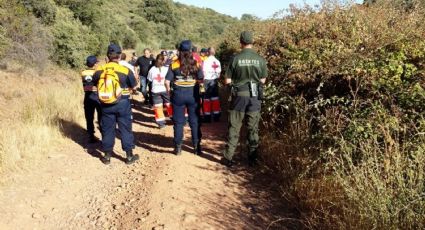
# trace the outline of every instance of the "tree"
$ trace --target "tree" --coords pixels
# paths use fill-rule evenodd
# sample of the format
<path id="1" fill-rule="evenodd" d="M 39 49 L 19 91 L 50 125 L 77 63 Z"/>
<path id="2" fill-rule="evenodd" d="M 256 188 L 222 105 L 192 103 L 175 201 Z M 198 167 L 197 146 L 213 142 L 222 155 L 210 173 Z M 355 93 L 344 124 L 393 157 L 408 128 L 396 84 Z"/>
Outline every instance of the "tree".
<path id="1" fill-rule="evenodd" d="M 250 14 L 243 14 L 241 17 L 241 21 L 256 21 L 260 20 L 257 16 Z"/>

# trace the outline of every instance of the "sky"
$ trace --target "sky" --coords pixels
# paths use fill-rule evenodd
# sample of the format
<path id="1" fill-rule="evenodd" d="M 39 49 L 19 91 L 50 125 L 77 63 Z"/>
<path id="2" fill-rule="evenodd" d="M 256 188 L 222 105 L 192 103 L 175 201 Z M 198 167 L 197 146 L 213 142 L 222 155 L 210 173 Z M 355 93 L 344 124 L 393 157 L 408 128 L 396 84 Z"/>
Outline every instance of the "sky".
<path id="1" fill-rule="evenodd" d="M 218 12 L 240 18 L 241 15 L 245 13 L 254 15 L 262 19 L 266 19 L 272 16 L 276 12 L 283 9 L 288 9 L 290 4 L 293 4 L 299 6 L 303 6 L 305 2 L 310 5 L 316 5 L 320 4 L 321 0 L 174 0 L 174 1 L 194 6 L 210 8 Z M 363 0 L 354 0 L 357 2 L 363 2 Z"/>

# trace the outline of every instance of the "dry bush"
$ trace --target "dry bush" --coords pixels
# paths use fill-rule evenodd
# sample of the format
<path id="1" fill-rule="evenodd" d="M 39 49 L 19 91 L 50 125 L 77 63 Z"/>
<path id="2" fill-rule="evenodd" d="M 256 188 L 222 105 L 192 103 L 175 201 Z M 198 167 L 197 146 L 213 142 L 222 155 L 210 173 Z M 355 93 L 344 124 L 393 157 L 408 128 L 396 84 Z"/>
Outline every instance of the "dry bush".
<path id="1" fill-rule="evenodd" d="M 83 119 L 82 96 L 79 79 L 75 77 L 75 73 L 62 70 L 56 67 L 51 67 L 42 72 L 42 76 L 37 75 L 39 70 L 27 69 L 11 72 L 0 72 L 0 76 L 5 79 L 7 90 L 1 92 L 0 97 L 0 105 L 5 108 L 0 115 L 0 171 L 7 170 L 17 170 L 21 164 L 27 164 L 31 162 L 31 159 L 37 159 L 55 150 L 59 145 L 63 144 L 66 139 L 60 131 L 60 119 L 66 120 L 71 122 L 82 123 Z"/>
<path id="2" fill-rule="evenodd" d="M 0 38 L 4 36 L 8 44 L 1 46 L 6 41 L 0 42 L 0 53 L 3 63 L 7 66 L 10 61 L 17 61 L 21 63 L 21 65 L 29 65 L 36 68 L 41 71 L 48 65 L 51 48 L 53 39 L 48 28 L 42 25 L 37 18 L 36 18 L 26 10 L 24 6 L 15 0 L 8 1 L 0 0 L 0 10 L 4 13 L 0 13 L 0 31 L 1 33 Z"/>
<path id="3" fill-rule="evenodd" d="M 424 228 L 425 222 L 424 154 L 425 94 L 424 85 L 425 43 L 423 39 L 425 32 L 424 19 L 425 11 L 420 4 L 407 6 L 396 2 L 383 0 L 368 7 L 363 5 L 341 5 L 335 1 L 325 1 L 321 8 L 292 8 L 284 18 L 239 25 L 228 31 L 221 45 L 222 53 L 227 55 L 238 48 L 238 32 L 244 29 L 253 29 L 257 37 L 256 48 L 267 59 L 270 74 L 264 102 L 262 152 L 265 163 L 281 175 L 283 197 L 295 206 L 296 216 L 305 228 L 338 229 L 413 229 Z M 289 227 L 291 223 L 282 223 L 283 227 Z"/>

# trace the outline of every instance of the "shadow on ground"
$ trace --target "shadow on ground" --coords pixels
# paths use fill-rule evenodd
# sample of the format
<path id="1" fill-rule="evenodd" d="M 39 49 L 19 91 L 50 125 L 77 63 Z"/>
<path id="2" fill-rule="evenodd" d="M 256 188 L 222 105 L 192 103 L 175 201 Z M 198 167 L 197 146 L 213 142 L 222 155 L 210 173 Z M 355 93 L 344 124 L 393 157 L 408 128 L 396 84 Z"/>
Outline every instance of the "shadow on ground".
<path id="1" fill-rule="evenodd" d="M 234 158 L 237 164 L 230 169 L 222 165 L 210 164 L 204 167 L 196 166 L 198 169 L 209 171 L 218 171 L 226 178 L 224 187 L 231 189 L 230 193 L 236 196 L 232 199 L 220 199 L 220 197 L 226 196 L 226 189 L 217 196 L 206 196 L 203 201 L 209 207 L 214 207 L 209 210 L 208 218 L 211 223 L 215 223 L 219 226 L 223 226 L 223 229 L 233 229 L 234 221 L 245 223 L 245 229 L 302 229 L 303 227 L 297 220 L 297 211 L 293 209 L 289 203 L 281 196 L 282 192 L 279 189 L 279 178 L 268 171 L 260 164 L 250 168 L 247 163 L 246 154 L 242 154 L 246 146 L 239 147 Z M 226 130 L 227 122 L 221 122 L 217 123 L 203 125 L 203 135 L 209 139 L 204 140 L 209 148 L 204 149 L 204 154 L 200 156 L 213 162 L 219 162 L 222 156 L 222 151 L 226 134 L 220 130 Z M 245 131 L 242 131 L 241 140 L 246 138 Z M 223 210 L 226 210 L 226 214 L 227 218 L 223 218 Z M 237 190 L 233 190 L 230 188 L 243 188 L 241 191 Z M 197 193 L 200 191 L 192 191 L 191 192 Z"/>
<path id="2" fill-rule="evenodd" d="M 60 121 L 60 130 L 63 135 L 68 138 L 72 140 L 79 145 L 85 149 L 87 153 L 93 157 L 100 159 L 102 156 L 101 146 L 101 142 L 100 141 L 96 143 L 88 143 L 88 138 L 86 130 L 78 124 L 74 122 L 65 120 L 60 118 L 59 123 Z M 114 153 L 113 153 L 111 158 L 115 158 L 121 161 L 125 162 L 126 160 L 125 158 Z"/>

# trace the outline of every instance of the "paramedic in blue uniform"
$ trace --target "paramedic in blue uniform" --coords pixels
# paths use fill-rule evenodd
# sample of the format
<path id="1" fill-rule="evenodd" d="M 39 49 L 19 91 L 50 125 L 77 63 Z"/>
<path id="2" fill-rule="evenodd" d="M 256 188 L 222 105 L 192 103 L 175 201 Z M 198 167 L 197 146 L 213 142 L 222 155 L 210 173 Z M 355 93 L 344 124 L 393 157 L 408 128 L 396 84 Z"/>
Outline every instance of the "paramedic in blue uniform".
<path id="1" fill-rule="evenodd" d="M 94 116 L 96 110 L 97 115 L 97 120 L 99 124 L 99 129 L 101 132 L 101 108 L 97 92 L 97 88 L 93 81 L 93 76 L 96 70 L 98 65 L 98 61 L 96 56 L 88 56 L 86 60 L 86 66 L 89 68 L 81 72 L 83 87 L 85 93 L 84 100 L 84 107 L 86 123 L 87 127 L 87 131 L 89 135 L 89 142 L 94 143 L 98 141 L 95 135 Z"/>
<path id="2" fill-rule="evenodd" d="M 198 155 L 202 153 L 200 144 L 201 140 L 201 135 L 199 117 L 199 103 L 200 99 L 199 90 L 199 85 L 203 80 L 203 74 L 201 66 L 194 58 L 191 51 L 192 43 L 190 40 L 185 40 L 180 43 L 178 59 L 173 62 L 166 75 L 166 89 L 171 95 L 171 100 L 173 108 L 174 136 L 174 142 L 175 146 L 174 153 L 180 156 L 183 139 L 183 129 L 186 122 L 185 115 L 185 109 L 187 108 L 189 119 L 189 125 L 191 129 L 192 142 L 193 146 L 193 153 Z"/>
<path id="3" fill-rule="evenodd" d="M 93 81 L 96 85 L 101 77 L 103 72 L 111 69 L 118 75 L 121 88 L 123 89 L 121 96 L 115 104 L 107 104 L 101 103 L 102 113 L 101 124 L 102 122 L 102 146 L 105 154 L 101 159 L 104 164 L 110 164 L 110 160 L 113 150 L 115 139 L 116 124 L 118 123 L 118 127 L 121 137 L 122 148 L 126 153 L 126 164 L 131 164 L 139 159 L 139 155 L 133 155 L 134 143 L 134 138 L 132 130 L 132 113 L 130 99 L 130 90 L 137 86 L 136 80 L 134 75 L 131 70 L 124 66 L 118 65 L 121 57 L 121 47 L 115 44 L 108 45 L 107 55 L 109 60 L 107 64 L 100 66 L 93 76 Z"/>

